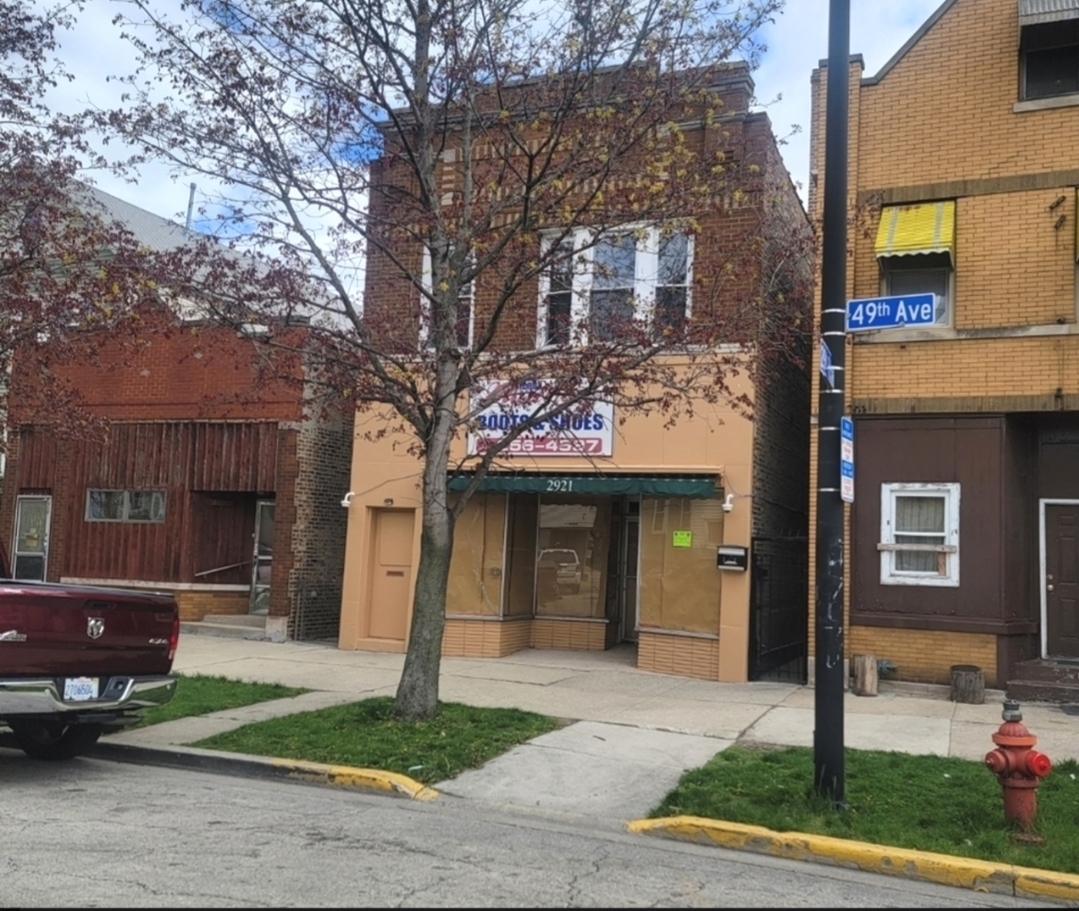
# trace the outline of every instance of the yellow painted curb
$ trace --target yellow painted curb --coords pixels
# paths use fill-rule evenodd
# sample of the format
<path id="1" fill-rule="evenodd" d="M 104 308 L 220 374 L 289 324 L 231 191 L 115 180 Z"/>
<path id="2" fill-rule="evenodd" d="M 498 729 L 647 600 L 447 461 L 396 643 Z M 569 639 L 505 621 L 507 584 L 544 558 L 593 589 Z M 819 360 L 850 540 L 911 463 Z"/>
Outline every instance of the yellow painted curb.
<path id="1" fill-rule="evenodd" d="M 732 849 L 745 850 L 791 859 L 810 860 L 969 889 L 1027 897 L 1043 897 L 1079 904 L 1079 876 L 1014 866 L 949 855 L 872 844 L 824 836 L 792 832 L 777 832 L 763 827 L 690 816 L 680 816 L 655 819 L 640 819 L 627 824 L 631 832 L 713 844 Z"/>
<path id="2" fill-rule="evenodd" d="M 1064 901 L 1079 906 L 1079 876 L 1031 868 L 1015 867 L 1015 895 L 1022 897 L 1039 897 Z"/>
<path id="3" fill-rule="evenodd" d="M 287 770 L 290 777 L 311 781 L 317 781 L 338 786 L 394 793 L 415 800 L 431 800 L 440 796 L 438 792 L 404 775 L 380 770 L 328 765 L 298 760 L 272 759 L 272 765 Z"/>

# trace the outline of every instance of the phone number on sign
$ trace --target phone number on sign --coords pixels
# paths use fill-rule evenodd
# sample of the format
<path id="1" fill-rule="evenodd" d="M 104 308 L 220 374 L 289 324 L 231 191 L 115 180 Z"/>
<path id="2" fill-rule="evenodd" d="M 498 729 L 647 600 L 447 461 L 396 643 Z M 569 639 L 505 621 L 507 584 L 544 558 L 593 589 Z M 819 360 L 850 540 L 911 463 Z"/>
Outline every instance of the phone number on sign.
<path id="1" fill-rule="evenodd" d="M 526 437 L 513 440 L 503 452 L 511 454 L 546 455 L 575 454 L 581 453 L 595 455 L 603 454 L 603 440 L 596 438 L 536 438 Z M 476 452 L 483 453 L 498 441 L 497 440 L 480 437 L 476 441 Z"/>

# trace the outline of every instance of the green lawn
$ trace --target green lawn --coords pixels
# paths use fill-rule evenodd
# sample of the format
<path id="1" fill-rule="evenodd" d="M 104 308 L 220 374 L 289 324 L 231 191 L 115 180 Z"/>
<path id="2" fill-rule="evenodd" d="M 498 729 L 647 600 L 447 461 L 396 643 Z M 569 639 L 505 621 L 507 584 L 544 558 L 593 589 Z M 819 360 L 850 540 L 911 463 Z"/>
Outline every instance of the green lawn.
<path id="1" fill-rule="evenodd" d="M 542 715 L 514 709 L 480 708 L 453 703 L 440 703 L 437 715 L 425 722 L 399 721 L 392 716 L 393 698 L 375 697 L 355 703 L 258 722 L 196 742 L 195 747 L 369 768 L 400 773 L 427 784 L 451 778 L 462 771 L 479 766 L 516 745 L 561 726 L 558 721 Z"/>
<path id="2" fill-rule="evenodd" d="M 1042 844 L 1025 844 L 1013 839 L 1003 817 L 1002 790 L 996 778 L 980 762 L 891 752 L 845 750 L 845 812 L 836 812 L 812 790 L 814 765 L 812 751 L 805 748 L 776 748 L 736 746 L 720 753 L 702 767 L 688 771 L 650 816 L 692 815 L 763 826 L 776 831 L 798 831 L 1079 874 L 1079 765 L 1073 759 L 1059 763 L 1038 790 L 1037 834 L 1045 838 Z"/>
<path id="3" fill-rule="evenodd" d="M 172 700 L 164 705 L 143 711 L 141 726 L 156 724 L 190 716 L 203 715 L 220 710 L 240 707 L 276 699 L 291 697 L 307 692 L 307 690 L 269 683 L 252 683 L 229 679 L 221 676 L 174 674 L 177 678 L 177 688 Z"/>

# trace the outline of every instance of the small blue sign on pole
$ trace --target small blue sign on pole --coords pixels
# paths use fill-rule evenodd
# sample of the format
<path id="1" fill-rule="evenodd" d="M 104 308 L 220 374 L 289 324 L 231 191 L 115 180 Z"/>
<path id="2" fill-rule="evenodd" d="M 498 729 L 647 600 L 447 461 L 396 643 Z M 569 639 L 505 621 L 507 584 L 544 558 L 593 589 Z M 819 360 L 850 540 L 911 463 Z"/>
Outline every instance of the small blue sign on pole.
<path id="1" fill-rule="evenodd" d="M 834 376 L 831 351 L 826 341 L 822 338 L 820 342 L 820 372 L 830 386 L 834 387 Z"/>
<path id="2" fill-rule="evenodd" d="M 854 424 L 852 418 L 845 416 L 841 418 L 840 489 L 842 501 L 850 503 L 854 502 Z"/>
<path id="3" fill-rule="evenodd" d="M 889 296 L 847 301 L 846 324 L 848 332 L 910 327 L 929 326 L 937 323 L 937 297 L 933 292 L 901 296 Z"/>

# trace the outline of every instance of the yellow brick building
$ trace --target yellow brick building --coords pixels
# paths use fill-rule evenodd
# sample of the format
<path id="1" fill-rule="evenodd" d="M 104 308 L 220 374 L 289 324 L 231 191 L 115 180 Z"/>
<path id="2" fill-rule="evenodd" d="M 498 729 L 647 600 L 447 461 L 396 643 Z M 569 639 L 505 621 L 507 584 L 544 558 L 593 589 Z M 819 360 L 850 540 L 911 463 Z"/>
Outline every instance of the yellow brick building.
<path id="1" fill-rule="evenodd" d="M 989 682 L 1025 698 L 1049 697 L 1046 681 L 1063 682 L 1068 659 L 1079 659 L 1079 336 L 1076 273 L 1079 153 L 1079 0 L 947 0 L 878 74 L 866 78 L 860 56 L 852 57 L 850 71 L 848 299 L 874 301 L 874 310 L 850 308 L 846 379 L 847 410 L 855 419 L 856 496 L 848 510 L 845 565 L 846 655 L 868 653 L 894 663 L 899 679 L 947 683 L 952 664 L 977 664 Z M 824 63 L 814 74 L 810 211 L 819 217 L 823 205 L 825 88 L 829 73 Z M 896 319 L 897 300 L 931 301 L 931 325 L 872 328 Z"/>

